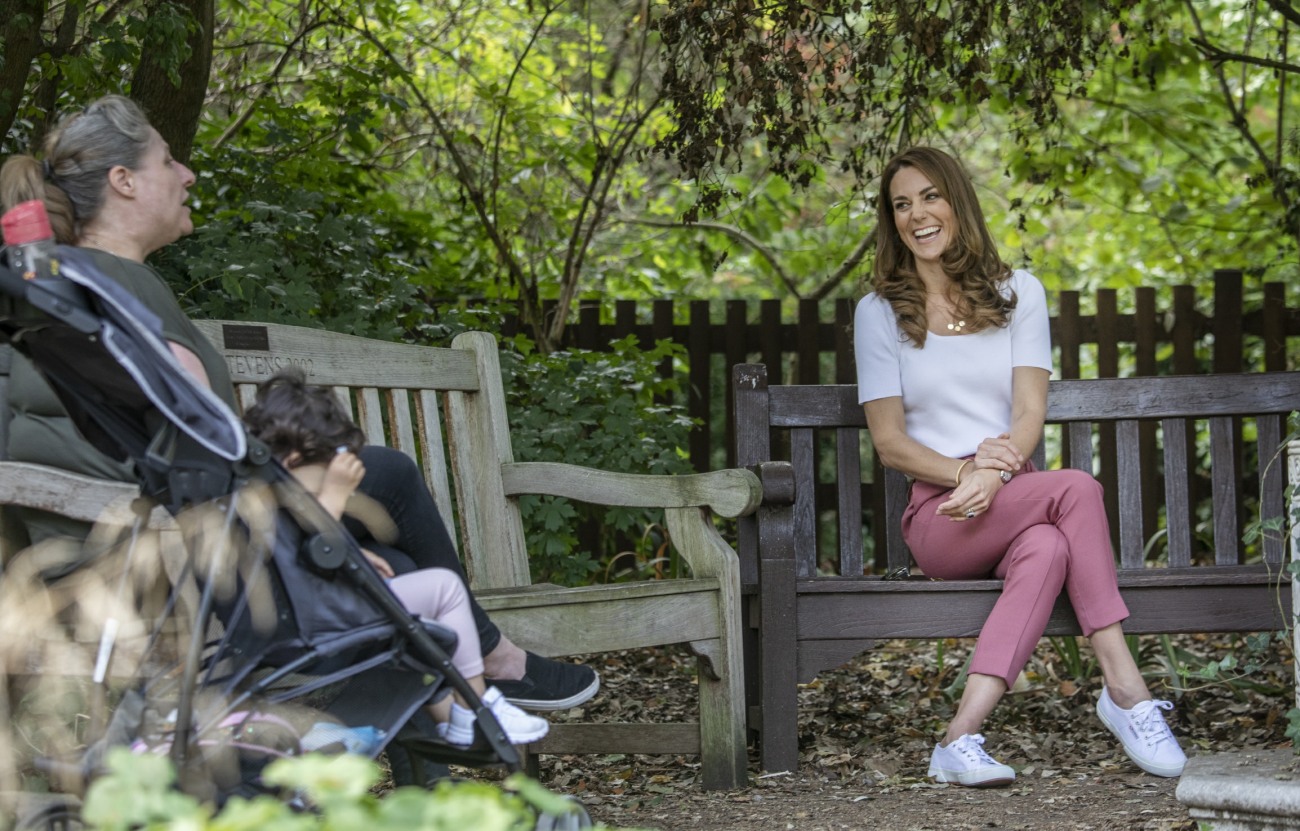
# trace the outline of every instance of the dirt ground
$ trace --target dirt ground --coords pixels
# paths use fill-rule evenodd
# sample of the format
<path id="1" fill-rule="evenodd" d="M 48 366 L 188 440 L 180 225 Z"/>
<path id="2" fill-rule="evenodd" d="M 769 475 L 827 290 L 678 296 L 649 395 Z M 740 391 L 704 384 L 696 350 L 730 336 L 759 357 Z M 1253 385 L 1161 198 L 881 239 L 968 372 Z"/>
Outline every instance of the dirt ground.
<path id="1" fill-rule="evenodd" d="M 933 784 L 925 776 L 929 753 L 953 709 L 958 680 L 971 643 L 949 640 L 941 651 L 934 642 L 895 642 L 876 649 L 800 689 L 800 768 L 793 772 L 760 770 L 752 751 L 749 787 L 733 792 L 705 792 L 697 785 L 698 759 L 686 757 L 604 756 L 541 758 L 541 781 L 555 791 L 580 797 L 595 819 L 615 827 L 699 831 L 742 829 L 918 829 L 1141 829 L 1145 831 L 1192 831 L 1196 827 L 1174 795 L 1177 782 L 1144 774 L 1128 761 L 1094 715 L 1093 704 L 1101 688 L 1094 669 L 1075 677 L 1066 671 L 1072 650 L 1044 640 L 1021 681 L 986 724 L 987 750 L 1017 770 L 1018 780 L 1010 787 L 980 790 Z M 1284 734 L 1293 678 L 1290 652 L 1277 641 L 1262 652 L 1251 652 L 1242 638 L 1183 636 L 1176 639 L 1142 638 L 1140 662 L 1156 695 L 1176 701 L 1170 723 L 1189 755 L 1239 749 L 1290 746 Z M 668 649 L 592 657 L 605 682 L 601 693 L 585 710 L 555 717 L 621 721 L 694 720 L 691 660 L 684 652 Z M 1232 654 L 1239 659 L 1230 681 L 1179 681 L 1169 668 L 1178 665 L 1194 670 Z"/>

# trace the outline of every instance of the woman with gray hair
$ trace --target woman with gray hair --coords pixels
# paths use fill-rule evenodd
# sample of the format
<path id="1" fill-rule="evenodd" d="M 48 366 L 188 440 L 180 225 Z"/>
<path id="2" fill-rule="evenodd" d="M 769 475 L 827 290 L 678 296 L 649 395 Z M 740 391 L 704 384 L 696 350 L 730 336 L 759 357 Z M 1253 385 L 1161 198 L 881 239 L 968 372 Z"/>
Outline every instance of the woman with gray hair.
<path id="1" fill-rule="evenodd" d="M 45 139 L 42 160 L 27 154 L 10 157 L 0 169 L 0 202 L 6 210 L 23 201 L 43 201 L 57 243 L 85 248 L 99 270 L 138 297 L 161 318 L 163 335 L 181 364 L 233 407 L 233 390 L 224 359 L 191 322 L 162 278 L 143 262 L 148 255 L 193 230 L 186 193 L 196 178 L 190 169 L 173 158 L 165 141 L 134 102 L 121 96 L 105 96 L 60 123 Z M 27 360 L 15 355 L 11 373 L 9 401 L 12 412 L 7 450 L 11 460 L 45 464 L 99 478 L 135 481 L 129 464 L 105 457 L 79 436 L 58 399 Z M 80 540 L 90 530 L 82 524 L 46 512 L 23 510 L 22 519 L 32 543 L 64 539 Z"/>
<path id="2" fill-rule="evenodd" d="M 11 157 L 0 170 L 0 211 L 31 199 L 44 201 L 57 242 L 86 249 L 98 269 L 132 293 L 160 318 L 163 336 L 183 367 L 234 408 L 234 389 L 223 357 L 184 314 L 172 290 L 144 260 L 150 254 L 193 231 L 187 192 L 196 180 L 189 168 L 172 158 L 167 144 L 133 100 L 110 94 L 64 120 L 45 140 L 42 160 L 28 154 Z M 399 542 L 385 552 L 396 572 L 439 567 L 454 570 L 467 585 L 464 570 L 417 465 L 402 452 L 370 445 L 359 454 L 367 472 L 358 489 L 386 508 L 398 528 Z M 81 438 L 57 398 L 29 363 L 15 356 L 10 385 L 10 405 L 13 413 L 8 446 L 10 459 L 49 465 L 100 478 L 135 482 L 130 467 L 103 455 Z M 520 649 L 500 632 L 470 594 L 487 676 L 512 704 L 531 710 L 559 710 L 583 704 L 599 691 L 599 677 L 592 668 L 547 659 Z M 79 544 L 90 529 L 54 515 L 28 511 L 22 516 L 32 542 L 72 538 Z"/>

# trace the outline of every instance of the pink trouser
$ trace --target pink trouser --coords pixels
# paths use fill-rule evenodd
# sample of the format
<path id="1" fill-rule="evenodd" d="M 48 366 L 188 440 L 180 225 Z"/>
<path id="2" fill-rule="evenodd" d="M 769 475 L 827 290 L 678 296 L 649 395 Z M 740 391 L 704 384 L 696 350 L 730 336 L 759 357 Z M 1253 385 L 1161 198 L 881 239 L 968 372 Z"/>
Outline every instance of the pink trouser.
<path id="1" fill-rule="evenodd" d="M 1096 631 L 1126 618 L 1129 612 L 1118 591 L 1115 565 L 1100 483 L 1083 471 L 1069 469 L 1019 473 L 996 494 L 988 511 L 971 519 L 958 521 L 936 513 L 936 507 L 948 499 L 952 488 L 915 481 L 902 522 L 903 536 L 925 576 L 943 579 L 977 579 L 992 576 L 1005 580 L 1003 590 L 980 634 L 969 671 L 1002 678 L 1012 686 L 1045 630 L 1054 603 L 1064 586 L 1084 634 L 1090 636 Z"/>
<path id="2" fill-rule="evenodd" d="M 410 612 L 422 618 L 434 620 L 454 630 L 459 638 L 457 649 L 452 656 L 452 664 L 467 678 L 483 675 L 484 670 L 477 628 L 474 621 L 467 590 L 459 575 L 446 568 L 428 568 L 397 576 L 388 582 L 390 589 Z"/>

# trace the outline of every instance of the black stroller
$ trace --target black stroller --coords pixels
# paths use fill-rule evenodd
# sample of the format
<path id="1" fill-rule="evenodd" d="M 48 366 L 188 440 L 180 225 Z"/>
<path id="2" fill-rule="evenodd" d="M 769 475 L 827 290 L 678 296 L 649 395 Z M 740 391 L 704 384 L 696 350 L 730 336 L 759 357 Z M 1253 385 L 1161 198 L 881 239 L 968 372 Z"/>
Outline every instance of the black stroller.
<path id="1" fill-rule="evenodd" d="M 149 671 L 116 703 L 102 738 L 79 760 L 44 761 L 50 770 L 75 783 L 93 778 L 107 746 L 126 744 L 139 752 L 168 753 L 175 764 L 181 789 L 212 801 L 261 792 L 260 768 L 276 757 L 310 751 L 351 751 L 374 757 L 387 750 L 395 784 L 424 784 L 447 764 L 520 770 L 520 758 L 494 717 L 450 662 L 456 636 L 442 625 L 412 617 L 362 555 L 354 540 L 210 391 L 192 382 L 163 341 L 155 317 L 74 248 L 59 247 L 59 277 L 26 279 L 17 271 L 0 266 L 0 339 L 26 355 L 49 381 L 84 436 L 102 452 L 134 462 L 142 494 L 125 548 L 131 558 L 149 510 L 158 503 L 174 516 L 185 541 L 187 564 L 163 609 L 146 653 L 154 649 Z M 454 690 L 476 711 L 479 727 L 474 745 L 463 750 L 439 741 L 423 705 Z M 161 621 L 174 617 L 179 586 L 188 581 L 196 598 L 185 644 L 164 648 Z M 570 814 L 539 816 L 539 828 L 583 828 L 591 823 L 576 801 Z M 45 827 L 64 826 L 71 817 L 55 811 L 38 818 Z M 112 649 L 112 633 L 105 633 L 100 664 Z"/>

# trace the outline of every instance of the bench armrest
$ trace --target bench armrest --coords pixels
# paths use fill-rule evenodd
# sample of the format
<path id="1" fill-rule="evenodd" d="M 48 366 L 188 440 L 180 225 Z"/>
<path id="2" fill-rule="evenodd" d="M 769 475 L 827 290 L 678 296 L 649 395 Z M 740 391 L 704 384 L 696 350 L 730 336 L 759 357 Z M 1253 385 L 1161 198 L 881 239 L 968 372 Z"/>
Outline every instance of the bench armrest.
<path id="1" fill-rule="evenodd" d="M 695 577 L 719 577 L 729 594 L 738 596 L 739 586 L 738 560 L 734 551 L 713 526 L 707 512 L 732 519 L 752 513 L 762 501 L 762 490 L 758 477 L 749 470 L 731 469 L 688 475 L 644 475 L 615 473 L 559 463 L 512 463 L 501 466 L 506 495 L 536 494 L 559 496 L 598 505 L 665 509 L 667 528 L 676 548 L 689 565 Z"/>
<path id="2" fill-rule="evenodd" d="M 715 514 L 729 519 L 751 514 L 762 501 L 762 489 L 758 477 L 750 470 L 728 469 L 699 474 L 677 475 L 648 475 L 616 473 L 562 463 L 531 462 L 502 465 L 502 479 L 507 497 L 528 494 L 559 496 L 593 504 L 624 507 L 667 508 L 707 507 Z"/>
<path id="3" fill-rule="evenodd" d="M 53 467 L 31 463 L 0 461 L 0 504 L 39 509 L 84 522 L 104 521 L 123 524 L 131 522 L 130 502 L 140 495 L 137 485 L 94 478 Z M 155 508 L 150 519 L 150 528 L 172 528 L 175 524 L 163 508 Z"/>

